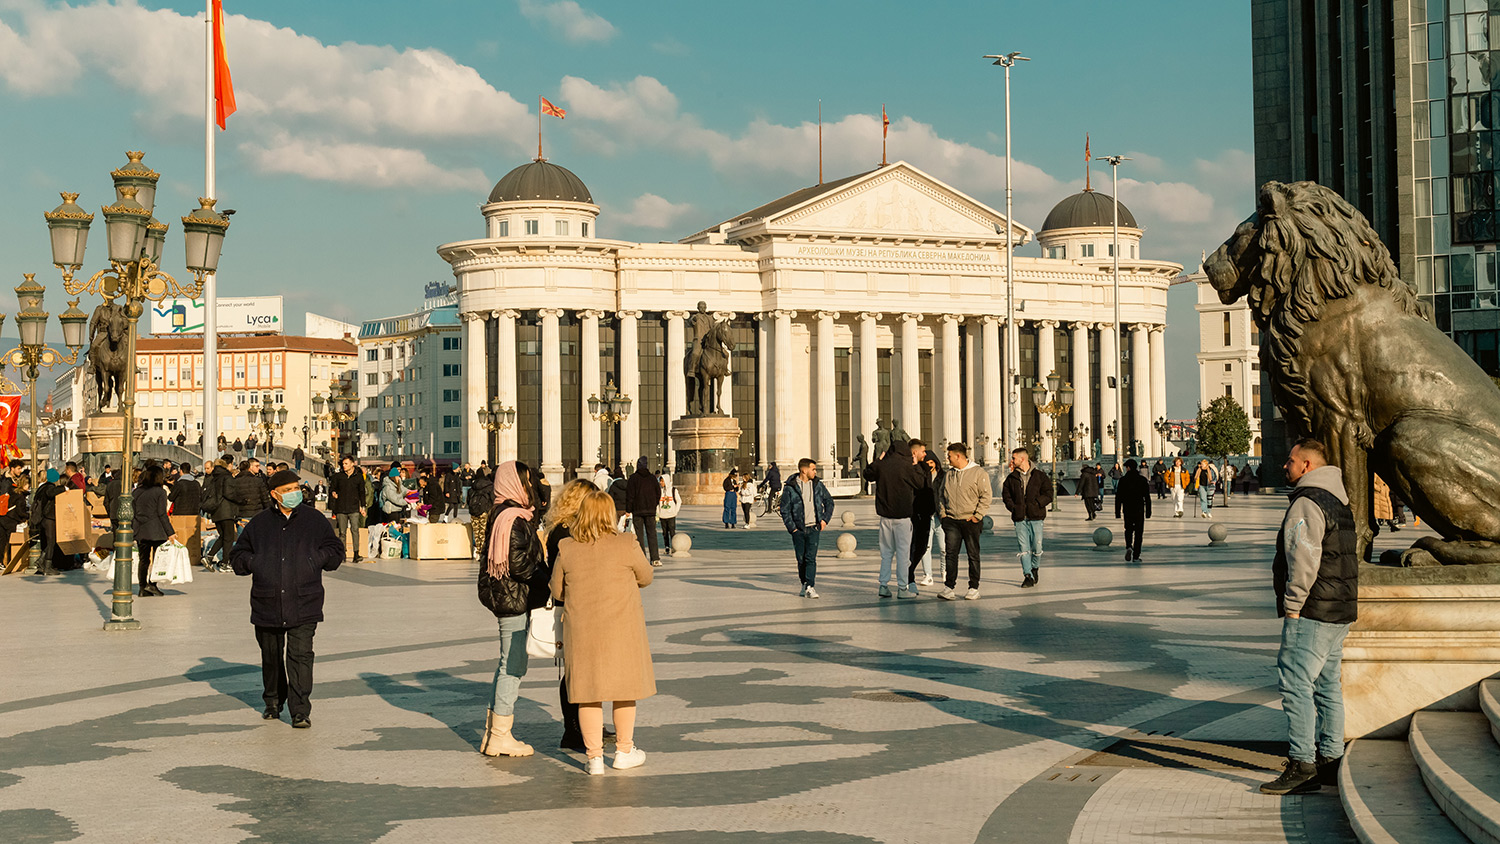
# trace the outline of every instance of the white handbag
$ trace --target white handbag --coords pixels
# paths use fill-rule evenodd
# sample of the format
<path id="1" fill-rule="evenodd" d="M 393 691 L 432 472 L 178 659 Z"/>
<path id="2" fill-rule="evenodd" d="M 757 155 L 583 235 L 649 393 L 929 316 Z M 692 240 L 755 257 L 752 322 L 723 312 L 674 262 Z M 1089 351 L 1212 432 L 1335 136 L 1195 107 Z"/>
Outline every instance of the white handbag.
<path id="1" fill-rule="evenodd" d="M 527 643 L 528 656 L 540 659 L 556 659 L 561 642 L 561 618 L 550 598 L 544 607 L 531 610 L 529 616 Z"/>

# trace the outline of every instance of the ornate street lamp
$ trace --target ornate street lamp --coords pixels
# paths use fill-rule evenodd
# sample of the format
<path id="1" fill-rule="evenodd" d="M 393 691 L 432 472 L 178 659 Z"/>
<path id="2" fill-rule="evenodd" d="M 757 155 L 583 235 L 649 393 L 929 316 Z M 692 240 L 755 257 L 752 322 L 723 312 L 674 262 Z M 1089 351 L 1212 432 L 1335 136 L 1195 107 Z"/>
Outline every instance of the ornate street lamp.
<path id="1" fill-rule="evenodd" d="M 142 164 L 143 152 L 127 152 L 128 164 L 112 172 L 117 200 L 103 208 L 110 266 L 81 282 L 73 275 L 83 267 L 87 233 L 93 217 L 76 204 L 77 193 L 63 192 L 63 204 L 44 215 L 49 229 L 54 265 L 61 271 L 65 288 L 70 295 L 100 294 L 108 309 L 100 314 L 101 321 L 126 320 L 124 359 L 128 364 L 121 376 L 120 410 L 122 414 L 121 491 L 117 513 L 120 529 L 115 533 L 116 565 L 110 620 L 105 624 L 105 630 L 134 630 L 141 626 L 133 617 L 131 582 L 134 555 L 132 475 L 133 437 L 136 430 L 134 368 L 137 328 L 146 300 L 157 301 L 167 298 L 196 298 L 201 295 L 205 276 L 215 272 L 229 219 L 213 210 L 214 199 L 200 199 L 201 207 L 183 219 L 188 268 L 195 280 L 185 285 L 158 269 L 167 228 L 152 217 L 159 174 Z M 82 326 L 75 308 L 63 315 L 65 336 L 69 325 Z M 123 296 L 123 307 L 114 301 Z"/>
<path id="2" fill-rule="evenodd" d="M 1039 382 L 1032 390 L 1034 404 L 1039 412 L 1049 417 L 1052 431 L 1058 431 L 1058 420 L 1072 409 L 1075 397 L 1075 391 L 1071 384 L 1064 384 L 1058 374 L 1054 371 L 1047 376 L 1044 384 Z M 1054 512 L 1057 508 L 1056 493 L 1056 474 L 1059 437 L 1054 436 L 1051 472 L 1049 476 L 1053 492 L 1051 508 Z"/>
<path id="3" fill-rule="evenodd" d="M 611 377 L 606 379 L 606 383 L 602 391 L 603 397 L 591 394 L 587 402 L 589 413 L 592 419 L 605 424 L 606 441 L 613 439 L 618 443 L 618 438 L 612 436 L 614 426 L 628 418 L 633 401 L 629 396 L 619 392 L 615 386 Z M 616 464 L 620 463 L 623 456 L 616 452 Z"/>
<path id="4" fill-rule="evenodd" d="M 498 432 L 509 429 L 515 424 L 516 416 L 516 408 L 504 406 L 500 399 L 496 397 L 491 399 L 488 408 L 482 407 L 476 411 L 481 425 L 494 439 L 495 454 L 498 458 L 499 447 Z"/>

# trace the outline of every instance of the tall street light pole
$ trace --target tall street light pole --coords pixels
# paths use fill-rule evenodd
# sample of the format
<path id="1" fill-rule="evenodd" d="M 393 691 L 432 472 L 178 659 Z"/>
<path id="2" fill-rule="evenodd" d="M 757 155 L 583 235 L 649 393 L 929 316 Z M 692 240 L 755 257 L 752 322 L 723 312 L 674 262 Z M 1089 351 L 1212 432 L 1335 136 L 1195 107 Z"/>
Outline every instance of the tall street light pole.
<path id="1" fill-rule="evenodd" d="M 1122 354 L 1123 342 L 1120 338 L 1121 334 L 1121 309 L 1119 259 L 1119 228 L 1118 167 L 1121 162 L 1133 159 L 1120 155 L 1099 157 L 1111 165 L 1112 171 L 1112 215 L 1113 307 L 1114 323 L 1112 329 L 1115 333 L 1116 339 L 1114 344 L 1115 354 L 1113 362 L 1116 423 L 1118 427 L 1115 438 L 1116 443 L 1115 454 L 1116 462 L 1120 462 L 1118 441 L 1123 432 Z"/>
<path id="2" fill-rule="evenodd" d="M 1015 319 L 1013 256 L 1014 251 L 1012 213 L 1012 166 L 1010 72 L 1016 61 L 1030 61 L 1017 50 L 1003 55 L 987 55 L 982 58 L 994 60 L 993 64 L 1004 68 L 1005 122 L 1005 198 L 1006 280 L 1005 369 L 1006 375 L 1002 390 L 1006 398 L 1006 417 L 1004 421 L 1006 445 L 1001 451 L 1017 441 L 1020 411 L 1020 393 L 1017 385 L 1019 348 L 1019 337 Z"/>

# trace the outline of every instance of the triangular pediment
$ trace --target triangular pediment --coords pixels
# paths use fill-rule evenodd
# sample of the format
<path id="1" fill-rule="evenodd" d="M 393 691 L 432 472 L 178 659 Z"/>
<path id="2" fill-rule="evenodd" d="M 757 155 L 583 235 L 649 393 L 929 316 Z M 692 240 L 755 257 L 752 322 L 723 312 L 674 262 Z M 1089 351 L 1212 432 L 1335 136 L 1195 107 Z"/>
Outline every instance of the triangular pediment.
<path id="1" fill-rule="evenodd" d="M 830 187 L 829 191 L 766 215 L 761 221 L 769 231 L 785 232 L 794 230 L 922 237 L 992 239 L 1003 236 L 1005 216 L 902 161 Z M 1024 226 L 1014 225 L 1013 236 L 1018 243 L 1029 240 L 1032 232 Z"/>

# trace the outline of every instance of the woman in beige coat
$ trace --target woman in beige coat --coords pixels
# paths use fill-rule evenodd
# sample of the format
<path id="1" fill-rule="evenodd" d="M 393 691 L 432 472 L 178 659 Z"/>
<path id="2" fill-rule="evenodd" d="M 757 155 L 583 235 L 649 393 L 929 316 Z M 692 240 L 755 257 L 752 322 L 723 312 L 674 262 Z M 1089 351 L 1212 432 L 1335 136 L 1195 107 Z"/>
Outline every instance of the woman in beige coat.
<path id="1" fill-rule="evenodd" d="M 568 696 L 578 707 L 590 775 L 603 775 L 603 701 L 613 701 L 612 717 L 617 734 L 617 751 L 612 765 L 618 770 L 643 765 L 645 753 L 633 743 L 636 702 L 657 692 L 639 589 L 652 583 L 653 570 L 633 537 L 616 533 L 614 501 L 606 492 L 593 492 L 584 497 L 568 538 L 560 544 L 550 584 L 553 597 L 563 605 L 563 644 Z"/>

